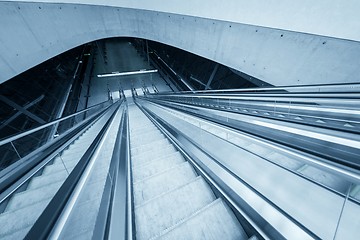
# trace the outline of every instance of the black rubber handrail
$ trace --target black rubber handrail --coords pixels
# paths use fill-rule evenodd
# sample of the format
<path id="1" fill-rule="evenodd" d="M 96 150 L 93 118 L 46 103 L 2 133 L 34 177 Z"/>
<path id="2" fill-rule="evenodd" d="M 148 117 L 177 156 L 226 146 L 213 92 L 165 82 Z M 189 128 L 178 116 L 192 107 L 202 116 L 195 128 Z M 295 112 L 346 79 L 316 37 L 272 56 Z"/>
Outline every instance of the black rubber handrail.
<path id="1" fill-rule="evenodd" d="M 101 141 L 105 133 L 113 119 L 117 111 L 114 111 L 92 143 L 73 170 L 52 199 L 35 223 L 27 234 L 25 238 L 29 240 L 36 239 L 47 239 L 68 201 L 72 193 L 81 177 L 89 162 Z"/>

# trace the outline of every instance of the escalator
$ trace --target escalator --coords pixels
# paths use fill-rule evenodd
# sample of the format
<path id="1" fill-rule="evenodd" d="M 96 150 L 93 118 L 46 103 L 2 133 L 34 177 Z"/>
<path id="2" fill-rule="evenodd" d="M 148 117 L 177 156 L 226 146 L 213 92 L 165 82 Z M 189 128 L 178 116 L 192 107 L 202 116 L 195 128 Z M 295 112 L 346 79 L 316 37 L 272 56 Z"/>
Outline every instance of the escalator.
<path id="1" fill-rule="evenodd" d="M 185 160 L 177 150 L 135 104 L 131 103 L 129 107 L 131 156 L 133 177 L 134 210 L 136 233 L 136 239 L 233 239 L 248 239 L 248 237 L 234 214 L 221 197 L 216 196 L 203 177 L 199 176 L 189 162 Z"/>
<path id="2" fill-rule="evenodd" d="M 356 235 L 356 221 L 350 222 L 353 215 L 359 212 L 359 199 L 353 193 L 359 187 L 357 175 L 333 168 L 331 173 L 325 163 L 314 165 L 319 159 L 306 160 L 299 152 L 293 154 L 277 145 L 247 135 L 208 120 L 139 98 L 129 96 L 126 100 L 102 110 L 79 132 L 41 160 L 30 175 L 22 176 L 12 184 L 18 186 L 8 194 L 0 191 L 0 239 L 7 239 L 200 239 L 325 239 Z"/>
<path id="3" fill-rule="evenodd" d="M 211 177 L 220 183 L 226 182 L 224 188 L 228 187 L 225 196 L 230 193 L 232 199 L 238 193 L 240 197 L 239 205 L 243 210 L 250 206 L 267 221 L 286 238 L 297 239 L 331 239 L 347 239 L 358 235 L 359 220 L 351 221 L 359 210 L 359 200 L 355 193 L 359 182 L 359 176 L 356 170 L 328 164 L 326 160 L 256 137 L 228 127 L 226 124 L 218 123 L 216 117 L 211 119 L 201 118 L 202 110 L 197 110 L 192 114 L 169 104 L 155 103 L 142 98 L 137 101 L 147 113 L 158 122 L 172 135 L 172 139 L 186 149 L 187 154 L 194 154 L 197 164 L 204 170 L 216 176 Z M 246 191 L 241 187 L 250 188 L 261 198 L 257 199 L 251 195 L 251 191 Z M 243 205 L 243 200 L 248 201 L 249 205 Z M 265 210 L 265 204 L 269 204 L 269 209 Z M 280 221 L 280 215 L 287 217 Z M 271 205 L 274 211 L 270 214 Z M 288 222 L 290 226 L 283 227 Z M 276 239 L 282 238 L 271 235 Z M 242 182 L 244 186 L 237 185 Z"/>
<path id="4" fill-rule="evenodd" d="M 24 238 L 31 228 L 69 176 L 77 165 L 112 114 L 113 111 L 108 111 L 84 131 L 69 145 L 58 153 L 39 170 L 32 176 L 25 180 L 17 190 L 8 196 L 1 203 L 2 212 L 0 215 L 0 239 L 20 239 Z"/>
<path id="5" fill-rule="evenodd" d="M 116 177 L 112 170 L 118 168 L 113 163 L 116 149 L 125 142 L 118 141 L 126 137 L 126 132 L 120 131 L 126 125 L 124 120 L 126 116 L 124 106 L 115 111 L 108 111 L 97 121 L 92 124 L 85 130 L 70 144 L 54 156 L 20 187 L 2 202 L 3 210 L 0 216 L 1 229 L 0 234 L 1 239 L 41 239 L 45 237 L 55 239 L 83 239 L 96 238 L 100 231 L 104 232 L 103 238 L 107 238 L 113 234 L 114 228 L 112 224 L 117 223 L 116 214 L 106 214 L 121 208 L 125 203 L 116 199 L 116 190 L 108 190 L 107 185 L 109 181 L 112 188 L 121 188 L 126 181 L 115 184 Z M 214 192 L 208 183 L 145 115 L 130 98 L 128 110 L 130 139 L 128 141 L 130 152 L 132 192 L 132 211 L 134 226 L 134 234 L 128 238 L 145 239 L 218 239 L 222 237 L 226 239 L 250 239 L 233 211 L 219 194 Z M 79 166 L 83 164 L 84 157 L 100 135 L 102 136 L 82 172 L 77 173 Z M 76 174 L 80 176 L 69 193 L 69 197 L 60 196 L 71 178 Z M 60 201 L 55 201 L 58 197 L 64 197 L 64 206 L 58 206 Z M 121 156 L 117 161 L 119 168 L 125 159 Z M 118 173 L 120 178 L 125 173 Z M 107 199 L 109 204 L 104 208 Z M 119 224 L 114 227 L 119 229 Z M 108 126 L 106 132 L 104 126 Z"/>

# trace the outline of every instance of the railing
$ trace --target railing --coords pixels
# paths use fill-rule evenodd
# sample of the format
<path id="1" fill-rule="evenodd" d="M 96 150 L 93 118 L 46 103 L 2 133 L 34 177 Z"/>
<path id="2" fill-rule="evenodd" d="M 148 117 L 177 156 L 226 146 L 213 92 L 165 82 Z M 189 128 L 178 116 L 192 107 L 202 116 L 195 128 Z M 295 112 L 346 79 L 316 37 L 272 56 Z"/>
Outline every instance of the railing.
<path id="1" fill-rule="evenodd" d="M 56 156 L 77 138 L 88 129 L 88 127 L 92 124 L 111 108 L 112 104 L 98 111 L 90 115 L 84 120 L 75 125 L 59 136 L 55 139 L 44 144 L 38 148 L 0 172 L 0 203 L 2 203 L 20 188 L 34 176 L 52 160 Z M 101 103 L 99 106 L 94 106 L 93 110 L 102 105 Z M 76 116 L 77 116 L 85 111 L 80 111 Z M 68 119 L 72 119 L 70 115 Z"/>
<path id="2" fill-rule="evenodd" d="M 181 94 L 188 93 L 205 93 L 209 94 L 224 93 L 260 93 L 264 92 L 281 93 L 287 93 L 285 92 L 294 93 L 304 93 L 308 92 L 315 93 L 321 93 L 355 92 L 360 92 L 360 83 L 355 83 L 341 84 L 327 84 L 311 85 L 289 86 L 266 87 L 256 88 L 252 88 L 230 89 L 206 90 L 189 91 L 173 92 L 166 92 L 167 95 L 172 93 L 176 94 L 181 93 Z"/>
<path id="3" fill-rule="evenodd" d="M 48 143 L 49 139 L 47 138 L 41 138 L 47 135 L 45 133 L 55 132 L 54 138 L 60 137 L 70 129 L 81 122 L 88 119 L 93 116 L 100 111 L 109 106 L 114 102 L 111 101 L 107 101 L 91 107 L 70 115 L 50 122 L 43 125 L 19 134 L 7 138 L 0 141 L 0 171 L 8 167 L 31 153 L 36 149 Z"/>
<path id="4" fill-rule="evenodd" d="M 158 67 L 161 73 L 165 74 L 170 80 L 174 86 L 176 86 L 177 89 L 188 89 L 193 90 L 193 87 L 190 85 L 178 74 L 158 55 L 155 50 L 151 49 L 150 60 L 151 58 L 152 63 Z M 170 89 L 172 89 L 170 85 L 169 84 Z"/>
<path id="5" fill-rule="evenodd" d="M 253 93 L 249 94 L 243 93 L 232 94 L 228 93 L 219 93 L 215 94 L 203 93 L 187 94 L 189 93 L 176 93 L 172 94 L 146 94 L 148 98 L 170 102 L 181 103 L 237 113 L 246 115 L 257 116 L 264 118 L 269 118 L 326 128 L 330 128 L 349 132 L 360 133 L 360 93 L 271 93 Z"/>

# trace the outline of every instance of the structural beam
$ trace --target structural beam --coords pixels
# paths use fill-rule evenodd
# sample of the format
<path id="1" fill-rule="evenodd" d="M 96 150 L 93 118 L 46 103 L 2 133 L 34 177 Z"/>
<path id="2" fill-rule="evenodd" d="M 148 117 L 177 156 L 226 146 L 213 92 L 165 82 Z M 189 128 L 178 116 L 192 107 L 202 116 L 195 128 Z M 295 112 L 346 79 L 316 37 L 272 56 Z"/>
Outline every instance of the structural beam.
<path id="1" fill-rule="evenodd" d="M 211 84 L 218 69 L 219 65 L 220 64 L 216 64 L 212 72 L 206 85 L 205 90 L 208 90 L 210 88 L 210 84 Z"/>
<path id="2" fill-rule="evenodd" d="M 190 80 L 191 79 L 195 81 L 201 85 L 205 87 L 206 85 L 204 83 L 192 76 L 190 76 Z"/>
<path id="3" fill-rule="evenodd" d="M 3 123 L 0 127 L 0 131 L 2 129 L 13 121 L 19 116 L 23 113 L 19 111 L 17 112 Z M 24 106 L 22 107 L 27 110 L 29 108 L 41 101 L 44 97 L 44 95 L 41 95 L 41 96 L 29 103 Z"/>
<path id="4" fill-rule="evenodd" d="M 42 119 L 29 111 L 26 108 L 19 105 L 15 103 L 9 99 L 1 95 L 0 96 L 0 101 L 2 101 L 12 107 L 16 109 L 20 112 L 26 115 L 37 122 L 41 124 L 45 124 L 46 122 Z"/>

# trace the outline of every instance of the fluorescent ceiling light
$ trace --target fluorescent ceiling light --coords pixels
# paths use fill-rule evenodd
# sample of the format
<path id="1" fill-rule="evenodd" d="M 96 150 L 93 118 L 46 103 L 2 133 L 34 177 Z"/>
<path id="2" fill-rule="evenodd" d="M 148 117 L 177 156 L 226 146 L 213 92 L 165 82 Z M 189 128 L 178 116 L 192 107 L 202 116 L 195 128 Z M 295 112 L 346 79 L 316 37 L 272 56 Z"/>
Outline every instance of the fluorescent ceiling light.
<path id="1" fill-rule="evenodd" d="M 153 73 L 158 72 L 158 70 L 156 69 L 150 70 L 142 69 L 142 70 L 127 72 L 115 72 L 104 74 L 99 74 L 96 76 L 100 78 L 105 77 L 110 77 L 121 76 L 134 75 L 138 74 Z"/>

